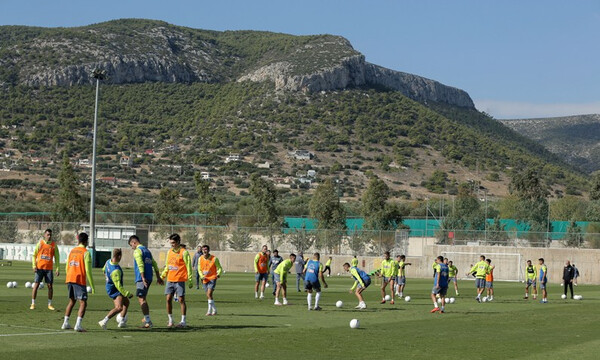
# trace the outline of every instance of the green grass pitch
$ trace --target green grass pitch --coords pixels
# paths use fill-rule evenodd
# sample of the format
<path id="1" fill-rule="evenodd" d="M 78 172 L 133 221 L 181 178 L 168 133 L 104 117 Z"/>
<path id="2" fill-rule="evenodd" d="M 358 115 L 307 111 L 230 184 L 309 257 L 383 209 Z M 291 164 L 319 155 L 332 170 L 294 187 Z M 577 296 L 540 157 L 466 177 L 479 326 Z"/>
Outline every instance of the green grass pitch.
<path id="1" fill-rule="evenodd" d="M 556 284 L 549 286 L 549 304 L 523 300 L 523 283 L 496 283 L 495 302 L 478 304 L 474 301 L 474 281 L 459 281 L 461 291 L 456 303 L 447 307 L 447 314 L 430 314 L 431 304 L 429 294 L 432 285 L 430 279 L 408 279 L 406 294 L 412 297 L 412 302 L 399 301 L 394 305 L 381 305 L 378 286 L 374 282 L 366 291 L 367 310 L 353 310 L 357 302 L 354 295 L 347 292 L 353 282 L 346 276 L 327 278 L 330 287 L 324 290 L 321 301 L 323 312 L 307 311 L 306 294 L 295 290 L 295 276 L 290 276 L 290 306 L 275 307 L 269 290 L 264 301 L 254 300 L 252 273 L 226 273 L 218 282 L 215 297 L 219 315 L 205 318 L 207 303 L 202 290 L 188 289 L 188 329 L 166 329 L 164 287 L 153 285 L 149 298 L 154 329 L 138 329 L 142 315 L 137 302 L 131 306 L 128 328 L 119 330 L 112 318 L 108 330 L 102 330 L 97 323 L 111 309 L 112 301 L 105 295 L 103 278 L 100 268 L 94 271 L 97 293 L 90 296 L 83 324 L 87 333 L 60 330 L 66 302 L 66 287 L 63 273 L 56 281 L 54 305 L 57 309 L 54 313 L 46 309 L 47 290 L 39 290 L 36 310 L 29 310 L 31 291 L 23 285 L 34 278 L 28 263 L 13 262 L 13 266 L 0 266 L 0 359 L 32 359 L 161 358 L 260 359 L 275 358 L 361 359 L 424 358 L 440 357 L 447 359 L 548 359 L 556 358 L 595 359 L 600 348 L 598 300 L 594 286 L 579 285 L 575 292 L 584 296 L 582 301 L 560 300 L 561 288 Z M 125 269 L 125 288 L 133 290 L 133 270 Z M 360 329 L 349 329 L 349 323 L 352 318 L 360 319 Z M 178 321 L 180 316 L 178 304 L 174 303 L 174 320 Z M 6 288 L 7 281 L 18 281 L 17 289 Z M 340 310 L 334 306 L 338 299 L 345 303 Z M 72 326 L 76 317 L 76 306 L 71 319 Z"/>

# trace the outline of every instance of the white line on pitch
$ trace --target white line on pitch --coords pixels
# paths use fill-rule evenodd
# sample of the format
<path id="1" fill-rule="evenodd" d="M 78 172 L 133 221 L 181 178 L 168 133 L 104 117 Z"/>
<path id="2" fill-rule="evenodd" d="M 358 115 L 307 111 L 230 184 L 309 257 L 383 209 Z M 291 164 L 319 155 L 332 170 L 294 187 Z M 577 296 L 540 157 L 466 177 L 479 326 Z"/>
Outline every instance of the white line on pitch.
<path id="1" fill-rule="evenodd" d="M 39 328 L 37 327 L 23 326 L 7 324 L 0 324 L 0 326 L 13 327 L 18 328 L 33 329 L 38 330 L 51 331 L 60 332 L 63 330 L 57 329 Z"/>
<path id="2" fill-rule="evenodd" d="M 61 331 L 59 332 L 53 332 L 33 333 L 13 334 L 0 334 L 0 337 L 20 336 L 32 336 L 43 335 L 62 334 L 72 334 L 75 332 L 69 331 L 70 332 L 65 331 Z"/>

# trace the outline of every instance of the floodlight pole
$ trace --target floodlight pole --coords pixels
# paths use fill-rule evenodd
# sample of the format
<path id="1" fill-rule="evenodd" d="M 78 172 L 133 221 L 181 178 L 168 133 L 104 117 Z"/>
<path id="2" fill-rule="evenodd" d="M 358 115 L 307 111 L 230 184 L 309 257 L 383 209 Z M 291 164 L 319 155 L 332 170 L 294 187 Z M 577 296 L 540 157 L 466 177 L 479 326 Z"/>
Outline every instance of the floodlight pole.
<path id="1" fill-rule="evenodd" d="M 104 72 L 98 69 L 94 69 L 93 76 L 96 80 L 95 110 L 94 111 L 93 136 L 92 172 L 91 178 L 90 211 L 90 224 L 89 243 L 91 248 L 92 262 L 92 266 L 96 266 L 95 229 L 95 199 L 96 167 L 97 143 L 97 120 L 98 112 L 99 90 L 99 86 L 100 80 L 104 78 Z"/>

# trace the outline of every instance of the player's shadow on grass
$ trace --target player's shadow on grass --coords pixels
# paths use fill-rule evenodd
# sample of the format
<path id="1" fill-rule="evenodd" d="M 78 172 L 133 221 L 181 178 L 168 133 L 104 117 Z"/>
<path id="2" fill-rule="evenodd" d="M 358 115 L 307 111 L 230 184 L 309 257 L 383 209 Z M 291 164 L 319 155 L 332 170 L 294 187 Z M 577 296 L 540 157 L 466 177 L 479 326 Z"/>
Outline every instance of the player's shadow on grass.
<path id="1" fill-rule="evenodd" d="M 289 317 L 289 315 L 284 315 L 266 314 L 231 314 L 232 316 L 251 317 Z"/>
<path id="2" fill-rule="evenodd" d="M 177 333 L 194 332 L 212 330 L 223 330 L 246 329 L 257 329 L 278 328 L 278 326 L 262 325 L 213 325 L 193 326 L 189 326 L 189 325 L 184 328 L 177 328 L 155 327 L 151 329 L 144 329 L 140 328 L 130 329 L 129 332 L 150 332 L 154 333 L 158 332 L 167 333 Z"/>

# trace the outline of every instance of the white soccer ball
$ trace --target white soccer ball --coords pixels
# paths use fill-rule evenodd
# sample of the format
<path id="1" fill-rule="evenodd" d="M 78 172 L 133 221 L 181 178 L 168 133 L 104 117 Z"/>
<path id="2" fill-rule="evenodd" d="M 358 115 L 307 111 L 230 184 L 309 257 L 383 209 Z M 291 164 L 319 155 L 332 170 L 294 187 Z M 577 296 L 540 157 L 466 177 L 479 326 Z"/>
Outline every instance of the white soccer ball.
<path id="1" fill-rule="evenodd" d="M 450 299 L 449 298 L 445 298 L 445 302 L 446 304 L 450 303 Z"/>
<path id="2" fill-rule="evenodd" d="M 270 286 L 268 282 L 266 282 L 265 287 L 268 288 Z"/>
<path id="3" fill-rule="evenodd" d="M 13 288 L 13 286 L 12 282 L 8 282 L 6 286 L 8 287 L 6 288 Z"/>
<path id="4" fill-rule="evenodd" d="M 487 302 L 488 300 L 488 298 L 486 297 L 484 297 L 480 300 L 483 302 Z"/>
<path id="5" fill-rule="evenodd" d="M 456 299 L 453 297 L 452 296 L 449 300 L 450 305 L 451 304 L 454 304 Z"/>
<path id="6" fill-rule="evenodd" d="M 337 276 L 340 276 L 340 273 L 337 273 Z"/>
<path id="7" fill-rule="evenodd" d="M 340 300 L 339 299 L 336 303 L 336 307 L 338 308 L 342 308 L 343 306 L 343 302 Z"/>
<path id="8" fill-rule="evenodd" d="M 12 285 L 13 288 L 17 288 L 18 284 L 15 280 L 14 282 L 13 280 Z"/>
<path id="9" fill-rule="evenodd" d="M 441 304 L 442 302 L 442 298 L 438 298 L 437 301 L 438 304 Z"/>
<path id="10" fill-rule="evenodd" d="M 247 273 L 247 270 L 244 270 L 245 273 Z"/>
<path id="11" fill-rule="evenodd" d="M 32 283 L 30 282 L 26 282 L 25 285 L 26 288 L 32 288 Z"/>
<path id="12" fill-rule="evenodd" d="M 386 300 L 384 301 L 390 301 L 391 300 L 391 296 L 389 295 L 385 295 L 384 299 Z"/>
<path id="13" fill-rule="evenodd" d="M 578 300 L 582 300 L 583 298 L 583 296 L 581 295 L 575 295 L 574 294 L 573 299 Z"/>
<path id="14" fill-rule="evenodd" d="M 561 297 L 561 299 L 565 299 L 568 297 L 564 294 L 562 294 Z"/>
<path id="15" fill-rule="evenodd" d="M 352 319 L 350 322 L 350 327 L 354 329 L 359 328 L 360 324 L 359 320 L 357 319 Z"/>
<path id="16" fill-rule="evenodd" d="M 404 298 L 406 302 L 410 302 L 411 301 L 411 297 L 409 296 L 405 296 L 405 298 Z"/>
<path id="17" fill-rule="evenodd" d="M 87 286 L 86 289 L 88 293 L 91 293 L 92 292 L 92 288 L 89 286 Z"/>
<path id="18" fill-rule="evenodd" d="M 40 283 L 38 288 L 41 289 L 45 288 L 44 287 L 44 283 L 42 282 Z"/>

